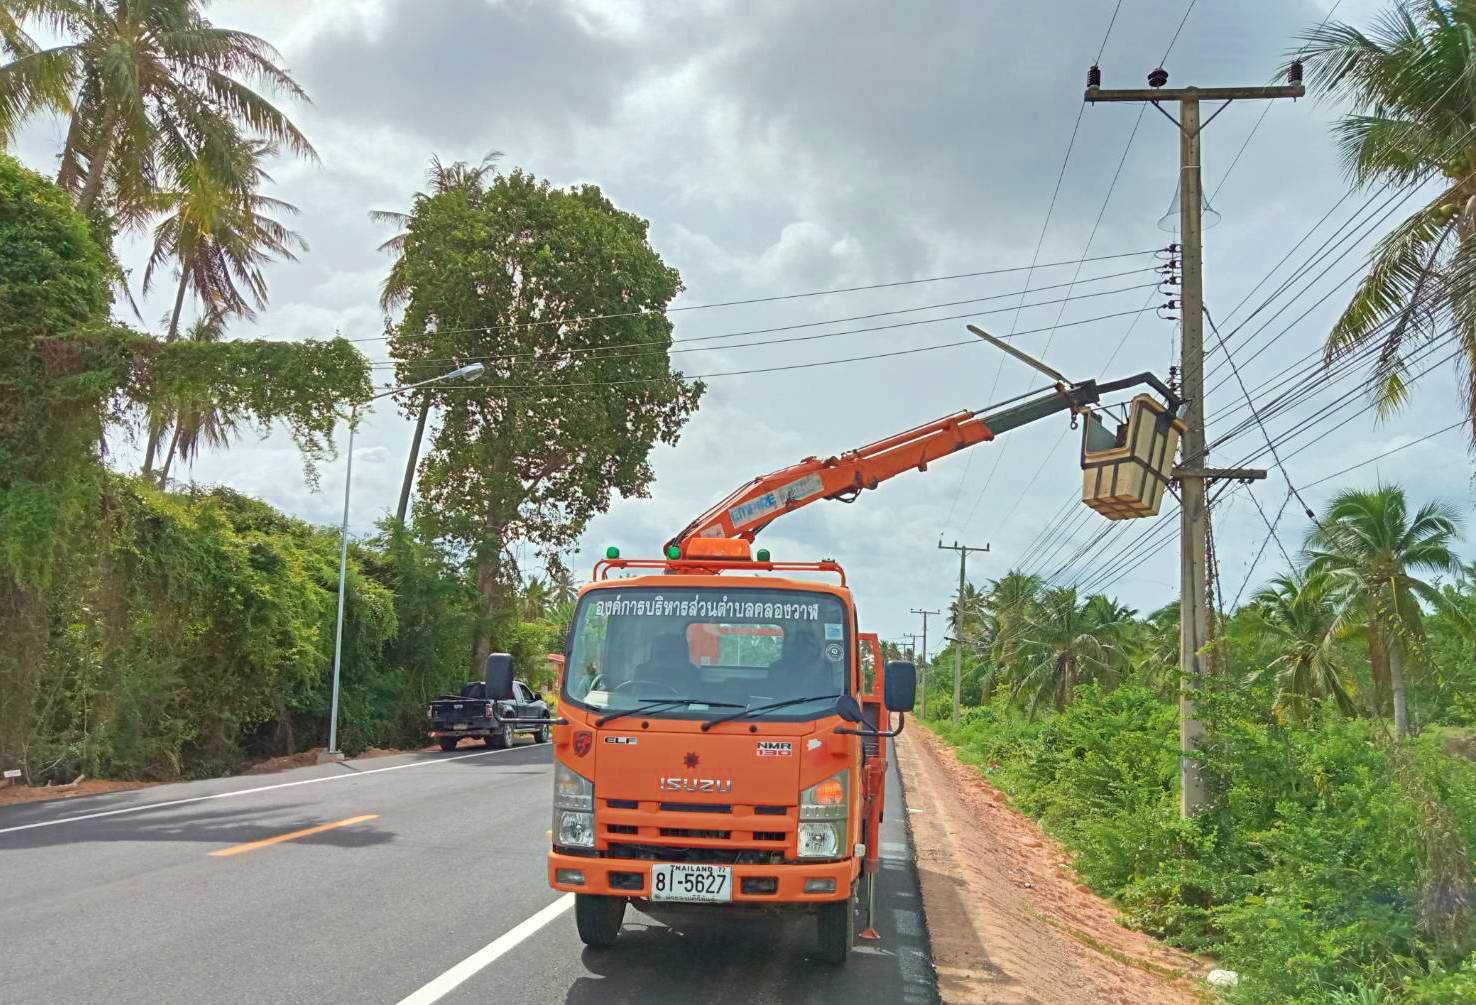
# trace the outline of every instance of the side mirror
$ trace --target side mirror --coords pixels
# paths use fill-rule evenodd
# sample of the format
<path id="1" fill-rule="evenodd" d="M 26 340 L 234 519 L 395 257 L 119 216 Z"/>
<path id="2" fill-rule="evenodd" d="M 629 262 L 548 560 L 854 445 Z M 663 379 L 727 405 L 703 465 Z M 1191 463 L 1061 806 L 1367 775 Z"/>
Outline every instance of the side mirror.
<path id="1" fill-rule="evenodd" d="M 914 663 L 909 661 L 889 661 L 885 667 L 884 703 L 890 712 L 909 712 L 913 710 L 916 698 L 916 668 Z"/>
<path id="2" fill-rule="evenodd" d="M 513 657 L 505 653 L 492 653 L 486 658 L 485 671 L 486 700 L 509 700 L 514 697 L 513 684 Z"/>
<path id="3" fill-rule="evenodd" d="M 835 711 L 844 721 L 857 724 L 863 720 L 863 714 L 859 703 L 853 695 L 843 694 L 836 699 Z"/>

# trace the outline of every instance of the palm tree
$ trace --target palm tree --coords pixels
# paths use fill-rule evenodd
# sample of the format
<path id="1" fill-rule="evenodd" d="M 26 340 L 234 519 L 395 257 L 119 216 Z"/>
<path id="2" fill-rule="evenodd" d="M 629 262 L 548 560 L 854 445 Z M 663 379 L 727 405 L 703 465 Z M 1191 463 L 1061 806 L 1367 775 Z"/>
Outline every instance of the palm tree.
<path id="1" fill-rule="evenodd" d="M 1430 340 L 1446 324 L 1455 326 L 1463 368 L 1462 383 L 1472 443 L 1476 445 L 1476 174 L 1476 102 L 1472 101 L 1476 56 L 1476 4 L 1443 0 L 1405 0 L 1388 9 L 1366 33 L 1340 22 L 1327 22 L 1304 33 L 1304 57 L 1314 90 L 1347 101 L 1354 110 L 1335 127 L 1348 169 L 1360 186 L 1384 181 L 1399 186 L 1440 177 L 1440 191 L 1385 237 L 1373 251 L 1369 271 L 1325 342 L 1325 360 L 1330 364 L 1377 344 L 1371 391 L 1381 412 L 1395 410 L 1407 400 L 1406 363 L 1411 345 Z"/>
<path id="2" fill-rule="evenodd" d="M 1075 587 L 1058 587 L 1045 590 L 1024 631 L 1022 655 L 1013 677 L 1012 690 L 1017 697 L 1028 698 L 1032 718 L 1041 702 L 1048 699 L 1059 712 L 1070 703 L 1077 685 L 1093 679 L 1113 681 L 1122 656 L 1122 639 L 1134 612 L 1096 594 L 1079 603 Z"/>
<path id="3" fill-rule="evenodd" d="M 1277 691 L 1274 707 L 1298 720 L 1305 720 L 1316 701 L 1330 696 L 1345 715 L 1356 715 L 1353 684 L 1338 661 L 1335 643 L 1342 624 L 1334 582 L 1327 574 L 1307 575 L 1295 572 L 1276 576 L 1252 601 L 1254 614 L 1260 626 L 1274 640 L 1282 653 L 1253 677 L 1274 671 Z"/>
<path id="4" fill-rule="evenodd" d="M 1409 722 L 1404 675 L 1406 657 L 1420 657 L 1424 638 L 1422 601 L 1451 615 L 1455 623 L 1470 628 L 1464 614 L 1450 604 L 1439 589 L 1413 574 L 1420 571 L 1455 573 L 1461 566 L 1451 548 L 1458 535 L 1458 516 L 1440 503 L 1426 503 L 1410 518 L 1404 491 L 1396 487 L 1381 487 L 1372 491 L 1350 490 L 1340 493 L 1332 502 L 1321 523 L 1307 536 L 1308 575 L 1326 575 L 1332 595 L 1342 604 L 1345 620 L 1361 619 L 1367 626 L 1369 654 L 1375 688 L 1375 710 L 1381 713 L 1391 695 L 1397 737 L 1408 736 Z"/>
<path id="5" fill-rule="evenodd" d="M 532 576 L 523 585 L 518 598 L 518 611 L 521 619 L 530 622 L 543 620 L 551 605 L 552 595 L 548 582 L 539 576 Z"/>
<path id="6" fill-rule="evenodd" d="M 183 462 L 193 461 L 202 446 L 219 449 L 228 446 L 236 430 L 237 422 L 236 417 L 220 409 L 216 403 L 207 398 L 178 405 L 172 416 L 173 434 L 159 476 L 159 485 L 166 485 L 170 469 L 176 456 Z M 194 322 L 186 336 L 188 340 L 198 342 L 218 342 L 224 337 L 225 321 L 218 315 L 211 315 Z"/>
<path id="7" fill-rule="evenodd" d="M 991 699 L 996 672 L 1008 672 L 1020 656 L 1024 628 L 1029 622 L 1041 592 L 1042 582 L 1039 577 L 1012 570 L 999 579 L 992 582 L 983 601 L 984 634 L 988 641 L 988 668 L 981 684 L 982 700 L 986 703 Z"/>
<path id="8" fill-rule="evenodd" d="M 1175 698 L 1180 690 L 1180 604 L 1176 601 L 1159 608 L 1143 619 L 1134 621 L 1127 633 L 1126 645 L 1129 662 L 1141 677 L 1143 683 L 1167 700 Z"/>
<path id="9" fill-rule="evenodd" d="M 444 166 L 437 155 L 432 155 L 427 174 L 431 192 L 417 192 L 413 200 L 411 213 L 386 210 L 370 210 L 369 215 L 374 222 L 390 224 L 399 231 L 376 249 L 394 256 L 390 269 L 381 286 L 380 307 L 387 313 L 409 301 L 410 291 L 405 269 L 404 251 L 415 206 L 435 196 L 456 192 L 473 202 L 484 193 L 487 176 L 495 174 L 495 163 L 502 155 L 499 150 L 488 151 L 479 164 L 474 166 L 460 161 Z M 418 414 L 404 476 L 397 514 L 400 524 L 405 522 L 416 466 L 430 407 L 429 397 L 423 399 Z"/>
<path id="10" fill-rule="evenodd" d="M 414 206 L 436 195 L 458 190 L 473 200 L 483 194 L 487 177 L 495 173 L 495 163 L 502 155 L 502 151 L 492 150 L 475 166 L 459 161 L 444 166 L 438 156 L 433 154 L 427 172 L 430 192 L 417 192 L 412 201 L 412 213 L 387 210 L 370 210 L 369 214 L 371 221 L 391 225 L 399 230 L 396 234 L 379 245 L 377 250 L 390 254 L 394 257 L 390 270 L 381 286 L 380 307 L 387 313 L 408 300 L 410 292 L 404 270 L 404 251 Z"/>
<path id="11" fill-rule="evenodd" d="M 39 113 L 55 112 L 69 118 L 57 181 L 76 194 L 78 208 L 88 214 L 97 206 L 110 182 L 113 211 L 127 223 L 135 223 L 160 174 L 187 166 L 202 150 L 215 151 L 208 138 L 235 123 L 306 158 L 316 159 L 314 149 L 286 115 L 242 79 L 303 99 L 307 96 L 280 63 L 280 55 L 267 41 L 248 33 L 215 27 L 200 14 L 201 0 L 0 0 L 0 47 L 12 60 L 0 67 L 0 141 L 10 142 L 22 123 Z M 36 24 L 66 41 L 44 49 L 27 32 L 28 22 Z"/>
<path id="12" fill-rule="evenodd" d="M 150 205 L 167 215 L 155 226 L 152 250 L 144 271 L 143 289 L 146 294 L 153 285 L 157 269 L 169 262 L 179 274 L 165 341 L 177 340 L 187 293 L 192 289 L 205 306 L 205 318 L 220 321 L 229 315 L 252 317 L 255 309 L 266 306 L 268 289 L 262 266 L 279 259 L 296 261 L 296 252 L 308 248 L 303 238 L 270 214 L 296 215 L 296 206 L 260 193 L 259 188 L 273 179 L 260 165 L 276 151 L 263 141 L 243 141 L 232 145 L 223 167 L 199 157 L 182 172 L 180 187 L 155 193 Z M 156 450 L 171 418 L 167 413 L 157 411 L 149 417 L 149 438 L 143 465 L 145 475 L 151 472 Z"/>

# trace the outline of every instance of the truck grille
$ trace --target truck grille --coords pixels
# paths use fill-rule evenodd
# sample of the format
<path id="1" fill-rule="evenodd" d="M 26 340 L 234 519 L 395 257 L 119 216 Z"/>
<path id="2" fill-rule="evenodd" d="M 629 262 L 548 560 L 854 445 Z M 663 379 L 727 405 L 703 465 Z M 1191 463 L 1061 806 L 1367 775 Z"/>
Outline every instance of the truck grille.
<path id="1" fill-rule="evenodd" d="M 602 799 L 597 811 L 599 836 L 605 840 L 608 856 L 640 859 L 722 864 L 758 864 L 783 862 L 797 831 L 797 808 L 784 806 Z"/>

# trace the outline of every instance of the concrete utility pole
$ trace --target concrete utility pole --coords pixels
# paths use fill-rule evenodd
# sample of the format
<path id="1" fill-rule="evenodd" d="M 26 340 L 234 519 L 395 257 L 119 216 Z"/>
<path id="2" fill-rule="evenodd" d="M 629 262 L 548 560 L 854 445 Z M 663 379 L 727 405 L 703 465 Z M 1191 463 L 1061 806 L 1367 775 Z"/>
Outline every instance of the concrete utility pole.
<path id="1" fill-rule="evenodd" d="M 910 613 L 921 615 L 923 619 L 922 644 L 922 670 L 923 674 L 921 698 L 920 717 L 926 719 L 927 692 L 929 677 L 928 644 L 928 617 L 932 615 L 940 615 L 942 611 L 931 611 L 920 609 L 911 609 Z"/>
<path id="2" fill-rule="evenodd" d="M 1200 133 L 1232 101 L 1303 97 L 1301 63 L 1291 65 L 1286 86 L 1164 89 L 1169 74 L 1160 67 L 1149 74 L 1150 89 L 1105 90 L 1100 87 L 1100 68 L 1089 69 L 1086 102 L 1149 102 L 1178 127 L 1180 134 L 1180 227 L 1183 249 L 1182 341 L 1181 359 L 1186 430 L 1181 440 L 1181 463 L 1174 473 L 1181 487 L 1181 632 L 1180 663 L 1183 673 L 1180 695 L 1181 739 L 1181 814 L 1187 818 L 1205 807 L 1207 797 L 1200 763 L 1195 755 L 1204 741 L 1205 729 L 1197 714 L 1196 694 L 1204 678 L 1203 652 L 1210 639 L 1210 615 L 1207 586 L 1208 512 L 1206 502 L 1206 481 L 1213 477 L 1246 478 L 1266 476 L 1264 471 L 1209 470 L 1206 466 L 1203 361 L 1202 193 Z M 1225 102 L 1201 123 L 1200 104 L 1205 100 Z M 1181 114 L 1177 120 L 1160 106 L 1163 101 L 1178 101 Z"/>
<path id="3" fill-rule="evenodd" d="M 955 541 L 953 545 L 944 545 L 941 540 L 937 543 L 939 549 L 959 552 L 959 586 L 956 604 L 956 614 L 954 654 L 954 680 L 951 722 L 956 728 L 959 724 L 959 708 L 961 697 L 963 614 L 962 608 L 966 581 L 966 563 L 969 552 L 987 553 L 990 549 L 989 544 L 979 547 L 960 545 Z"/>

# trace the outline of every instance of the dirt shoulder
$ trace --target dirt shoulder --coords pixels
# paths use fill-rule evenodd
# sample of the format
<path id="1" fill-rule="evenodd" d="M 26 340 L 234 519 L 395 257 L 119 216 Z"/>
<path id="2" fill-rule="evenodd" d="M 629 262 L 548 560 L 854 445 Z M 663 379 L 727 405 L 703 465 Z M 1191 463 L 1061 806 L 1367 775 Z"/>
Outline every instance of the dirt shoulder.
<path id="1" fill-rule="evenodd" d="M 62 800 L 149 787 L 166 783 L 151 781 L 84 779 L 77 783 L 33 787 L 14 783 L 0 787 L 0 806 L 41 801 Z M 316 764 L 325 748 L 313 748 L 307 751 L 245 764 L 236 775 L 228 777 L 268 774 Z M 349 759 L 353 761 L 411 753 L 434 752 L 440 749 L 436 746 L 430 745 L 425 747 L 402 749 L 371 747 Z"/>
<path id="2" fill-rule="evenodd" d="M 36 787 L 12 784 L 0 788 L 0 806 L 41 801 L 61 800 L 148 787 L 156 783 L 136 781 L 96 780 L 85 779 L 79 783 Z"/>
<path id="3" fill-rule="evenodd" d="M 925 728 L 913 726 L 897 740 L 899 767 L 903 774 L 927 920 L 943 1002 L 973 1005 L 1195 1005 L 1203 1001 L 1199 979 L 1209 968 L 1204 962 L 1119 925 L 1112 905 L 1080 883 L 1071 870 L 1069 854 L 1028 818 L 1007 806 L 1006 797 Z"/>

